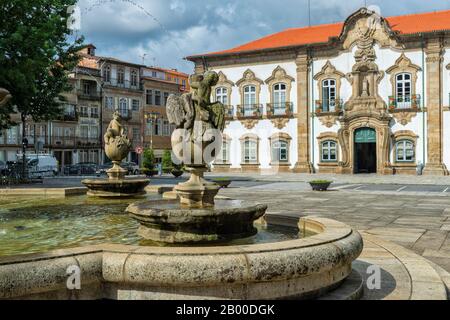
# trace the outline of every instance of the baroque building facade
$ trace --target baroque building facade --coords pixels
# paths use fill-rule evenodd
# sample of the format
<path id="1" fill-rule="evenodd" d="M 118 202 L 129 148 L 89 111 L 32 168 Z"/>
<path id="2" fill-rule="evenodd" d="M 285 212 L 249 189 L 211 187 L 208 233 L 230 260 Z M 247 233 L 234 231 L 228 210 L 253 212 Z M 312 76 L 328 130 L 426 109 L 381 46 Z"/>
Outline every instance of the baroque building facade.
<path id="1" fill-rule="evenodd" d="M 430 175 L 447 175 L 450 167 L 450 114 L 449 103 L 450 81 L 450 11 L 446 11 L 385 18 L 365 8 L 361 8 L 341 23 L 286 30 L 229 50 L 188 57 L 195 65 L 195 71 L 215 70 L 220 78 L 212 97 L 227 105 L 227 125 L 224 131 L 223 150 L 213 166 L 216 171 L 288 171 L 302 173 L 345 173 L 416 174 L 418 170 Z"/>

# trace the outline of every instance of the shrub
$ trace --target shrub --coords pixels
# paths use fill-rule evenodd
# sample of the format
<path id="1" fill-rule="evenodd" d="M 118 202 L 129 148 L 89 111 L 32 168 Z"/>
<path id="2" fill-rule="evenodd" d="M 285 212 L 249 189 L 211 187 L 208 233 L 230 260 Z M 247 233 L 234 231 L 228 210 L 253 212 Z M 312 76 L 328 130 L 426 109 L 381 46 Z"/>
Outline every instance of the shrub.
<path id="1" fill-rule="evenodd" d="M 332 182 L 333 181 L 325 180 L 314 180 L 309 182 L 312 184 L 331 184 Z"/>
<path id="2" fill-rule="evenodd" d="M 144 170 L 153 171 L 155 163 L 154 164 L 155 160 L 153 149 L 149 148 L 147 148 L 144 150 L 143 157 L 143 161 L 142 166 L 143 166 L 142 170 L 144 174 Z"/>

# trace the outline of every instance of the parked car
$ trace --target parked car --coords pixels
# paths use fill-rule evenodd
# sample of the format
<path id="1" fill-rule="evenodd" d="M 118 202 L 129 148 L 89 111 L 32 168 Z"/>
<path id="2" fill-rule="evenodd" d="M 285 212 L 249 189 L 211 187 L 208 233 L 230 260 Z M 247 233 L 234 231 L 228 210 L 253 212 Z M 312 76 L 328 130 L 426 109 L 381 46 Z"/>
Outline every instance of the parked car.
<path id="1" fill-rule="evenodd" d="M 96 175 L 99 176 L 108 174 L 106 172 L 106 171 L 112 168 L 113 164 L 111 163 L 106 163 L 102 165 L 97 166 Z"/>
<path id="2" fill-rule="evenodd" d="M 139 175 L 140 173 L 140 169 L 138 165 L 136 163 L 132 162 L 123 162 L 121 166 L 125 169 L 128 170 L 128 174 L 131 175 Z"/>
<path id="3" fill-rule="evenodd" d="M 54 156 L 46 154 L 33 154 L 25 156 L 26 158 L 29 175 L 32 178 L 40 178 L 52 176 L 56 175 L 58 172 L 58 164 L 57 160 Z M 20 167 L 22 162 L 22 160 L 19 156 L 19 160 L 16 165 Z"/>
<path id="4" fill-rule="evenodd" d="M 80 163 L 73 165 L 64 167 L 64 174 L 67 175 L 92 175 L 96 174 L 97 169 L 98 165 L 95 163 L 84 162 L 86 163 Z"/>

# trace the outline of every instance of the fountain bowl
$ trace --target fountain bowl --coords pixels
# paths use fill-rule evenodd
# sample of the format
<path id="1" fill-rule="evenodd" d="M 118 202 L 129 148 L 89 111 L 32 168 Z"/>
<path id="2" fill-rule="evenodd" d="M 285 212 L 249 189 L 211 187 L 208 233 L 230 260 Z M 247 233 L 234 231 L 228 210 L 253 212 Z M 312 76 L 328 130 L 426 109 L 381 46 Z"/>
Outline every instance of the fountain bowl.
<path id="1" fill-rule="evenodd" d="M 150 184 L 150 179 L 87 179 L 82 181 L 83 185 L 85 185 L 89 190 L 86 195 L 93 197 L 114 198 L 134 197 L 146 194 L 145 187 Z"/>
<path id="2" fill-rule="evenodd" d="M 149 247 L 109 244 L 57 250 L 39 254 L 4 257 L 0 258 L 0 299 L 116 299 L 120 300 L 193 299 L 305 299 L 321 297 L 339 288 L 352 273 L 352 262 L 361 254 L 363 243 L 360 234 L 345 224 L 333 220 L 317 217 L 305 217 L 295 222 L 300 230 L 314 231 L 315 235 L 300 239 L 270 243 L 247 245 L 204 247 Z M 74 265 L 79 266 L 82 276 L 81 290 L 67 290 L 67 269 Z"/>
<path id="3" fill-rule="evenodd" d="M 253 225 L 254 221 L 262 217 L 267 209 L 267 205 L 258 204 L 239 200 L 216 200 L 214 206 L 199 208 L 192 208 L 182 204 L 177 200 L 155 200 L 131 204 L 126 211 L 136 220 L 140 223 L 138 234 L 145 239 L 161 242 L 170 243 L 193 243 L 225 241 L 234 239 L 245 238 L 256 234 L 257 230 Z"/>

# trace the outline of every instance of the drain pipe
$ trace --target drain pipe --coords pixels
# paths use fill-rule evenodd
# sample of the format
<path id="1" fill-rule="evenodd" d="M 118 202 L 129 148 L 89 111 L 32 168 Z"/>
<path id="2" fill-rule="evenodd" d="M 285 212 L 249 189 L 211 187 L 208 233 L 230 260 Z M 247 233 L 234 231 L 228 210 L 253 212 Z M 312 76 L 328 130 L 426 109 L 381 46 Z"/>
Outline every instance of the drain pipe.
<path id="1" fill-rule="evenodd" d="M 426 93 L 425 92 L 425 63 L 424 38 L 423 33 L 421 34 L 422 40 L 422 137 L 423 141 L 422 146 L 423 159 L 422 168 L 425 166 L 426 158 L 426 149 L 425 151 L 426 145 L 426 135 L 425 137 L 426 131 L 425 110 Z M 422 170 L 420 170 L 420 174 L 422 174 Z"/>
<path id="2" fill-rule="evenodd" d="M 307 102 L 311 103 L 310 109 L 311 111 L 311 137 L 312 157 L 312 168 L 314 172 L 312 173 L 315 173 L 315 146 L 314 141 L 315 143 L 315 137 L 314 139 L 315 132 L 314 127 L 315 129 L 314 121 L 315 123 L 314 104 L 314 61 L 312 52 L 310 50 L 311 68 L 311 94 L 312 104 L 309 98 Z"/>

